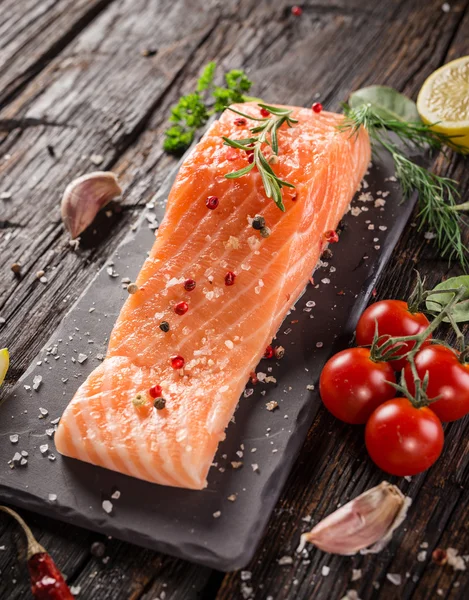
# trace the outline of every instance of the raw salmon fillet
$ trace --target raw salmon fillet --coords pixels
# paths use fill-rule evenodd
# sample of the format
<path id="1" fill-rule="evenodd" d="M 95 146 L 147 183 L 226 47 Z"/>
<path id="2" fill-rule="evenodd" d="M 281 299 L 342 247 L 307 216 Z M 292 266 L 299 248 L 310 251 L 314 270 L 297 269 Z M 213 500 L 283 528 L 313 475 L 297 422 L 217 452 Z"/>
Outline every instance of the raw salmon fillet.
<path id="1" fill-rule="evenodd" d="M 299 123 L 290 128 L 284 125 L 279 132 L 279 155 L 273 167 L 278 176 L 294 184 L 296 189 L 283 188 L 284 213 L 266 195 L 257 169 L 238 179 L 226 179 L 224 175 L 248 165 L 246 152 L 223 145 L 222 135 L 235 139 L 251 137 L 248 128 L 257 125 L 254 121 L 239 126 L 239 115 L 227 110 L 212 126 L 183 163 L 169 196 L 167 210 L 152 249 L 137 278 L 138 292 L 128 298 L 113 329 L 106 358 L 79 388 L 62 417 L 55 436 L 56 450 L 65 455 L 155 483 L 203 490 L 212 460 L 247 382 L 288 311 L 304 289 L 328 240 L 324 233 L 337 227 L 360 183 L 370 161 L 370 143 L 364 129 L 353 137 L 337 131 L 342 115 L 289 106 Z M 155 409 L 148 389 L 159 384 L 167 404 L 163 410 Z M 249 223 L 256 214 L 262 215 L 272 233 L 265 239 Z M 249 115 L 259 116 L 259 107 L 251 102 L 236 107 Z M 175 354 L 185 358 L 184 370 L 175 370 L 170 361 Z M 180 301 L 188 302 L 188 311 L 180 317 L 173 308 Z M 214 195 L 220 200 L 217 209 L 207 209 L 206 198 Z M 197 282 L 194 291 L 186 291 L 183 283 L 189 278 Z M 227 272 L 236 273 L 234 285 L 224 285 Z M 160 330 L 161 321 L 169 322 L 170 332 Z M 134 400 L 139 393 L 142 406 Z"/>

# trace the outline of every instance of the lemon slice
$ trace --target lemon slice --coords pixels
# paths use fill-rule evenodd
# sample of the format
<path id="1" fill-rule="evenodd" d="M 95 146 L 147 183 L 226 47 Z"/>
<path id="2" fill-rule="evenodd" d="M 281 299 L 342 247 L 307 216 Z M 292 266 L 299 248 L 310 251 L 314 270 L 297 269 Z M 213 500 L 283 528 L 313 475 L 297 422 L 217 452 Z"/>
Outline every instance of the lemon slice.
<path id="1" fill-rule="evenodd" d="M 454 143 L 464 148 L 463 152 L 469 152 L 469 55 L 445 64 L 426 79 L 419 93 L 417 101 L 417 109 L 423 121 L 427 124 L 435 124 L 432 129 L 450 136 L 455 136 Z"/>
<path id="2" fill-rule="evenodd" d="M 4 348 L 5 349 L 0 349 L 0 386 L 1 386 L 3 382 L 7 372 L 9 365 L 9 354 L 8 349 Z"/>

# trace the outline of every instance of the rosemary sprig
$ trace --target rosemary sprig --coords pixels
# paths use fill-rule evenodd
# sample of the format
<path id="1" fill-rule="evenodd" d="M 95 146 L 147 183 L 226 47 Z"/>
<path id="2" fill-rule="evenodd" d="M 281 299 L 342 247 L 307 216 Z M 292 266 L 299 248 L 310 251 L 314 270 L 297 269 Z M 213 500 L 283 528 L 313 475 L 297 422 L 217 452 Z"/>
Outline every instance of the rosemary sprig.
<path id="1" fill-rule="evenodd" d="M 225 175 L 229 179 L 234 179 L 244 176 L 256 167 L 260 173 L 267 198 L 272 198 L 281 211 L 285 211 L 281 191 L 283 187 L 295 188 L 294 185 L 279 178 L 273 170 L 262 149 L 264 144 L 270 146 L 273 154 L 278 155 L 278 131 L 282 125 L 287 124 L 290 128 L 298 121 L 291 116 L 293 111 L 259 103 L 259 107 L 269 112 L 269 116 L 258 118 L 244 113 L 230 107 L 227 109 L 243 117 L 261 123 L 250 129 L 253 137 L 235 140 L 223 136 L 224 144 L 242 150 L 248 153 L 253 152 L 253 161 L 242 169 Z"/>
<path id="2" fill-rule="evenodd" d="M 458 193 L 456 181 L 433 173 L 413 162 L 389 137 L 389 132 L 395 133 L 407 148 L 416 147 L 420 149 L 444 150 L 444 145 L 459 148 L 451 137 L 433 130 L 430 125 L 383 118 L 371 105 L 365 104 L 353 109 L 345 105 L 345 120 L 338 128 L 342 131 L 350 131 L 354 136 L 362 126 L 367 129 L 371 139 L 379 144 L 392 155 L 396 171 L 396 177 L 400 183 L 404 197 L 408 198 L 415 188 L 419 196 L 419 216 L 421 220 L 419 228 L 427 227 L 435 232 L 437 245 L 442 255 L 451 260 L 455 256 L 464 268 L 469 268 L 469 250 L 463 242 L 461 231 L 462 220 L 461 211 L 469 209 L 469 203 L 457 204 Z"/>

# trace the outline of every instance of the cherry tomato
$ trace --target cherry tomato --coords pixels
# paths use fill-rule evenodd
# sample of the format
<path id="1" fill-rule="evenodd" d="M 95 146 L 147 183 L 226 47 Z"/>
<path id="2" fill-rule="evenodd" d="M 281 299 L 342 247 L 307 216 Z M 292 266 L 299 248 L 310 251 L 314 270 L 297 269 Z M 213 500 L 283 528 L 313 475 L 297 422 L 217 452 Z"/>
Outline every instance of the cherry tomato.
<path id="1" fill-rule="evenodd" d="M 411 313 L 406 302 L 398 300 L 383 300 L 375 303 L 368 307 L 361 316 L 358 323 L 356 331 L 356 337 L 357 345 L 364 346 L 368 346 L 372 344 L 375 332 L 376 322 L 378 323 L 378 331 L 380 336 L 386 335 L 394 337 L 401 336 L 416 335 L 428 327 L 429 322 L 426 316 L 422 313 Z M 389 361 L 395 370 L 399 371 L 403 369 L 406 363 L 406 358 Z M 416 342 L 407 342 L 405 346 L 397 352 L 400 357 L 413 348 Z"/>
<path id="2" fill-rule="evenodd" d="M 366 424 L 365 433 L 365 441 L 368 452 L 371 458 L 376 465 L 388 473 L 399 476 L 408 476 L 417 474 L 429 468 L 437 459 L 440 455 L 444 444 L 444 435 L 441 421 L 429 407 L 415 408 L 407 398 L 394 398 L 379 406 L 373 413 Z"/>
<path id="3" fill-rule="evenodd" d="M 454 421 L 469 413 L 469 364 L 462 364 L 459 360 L 456 352 L 442 345 L 432 344 L 419 351 L 415 357 L 415 363 L 419 376 L 422 380 L 427 372 L 429 378 L 427 392 L 430 399 L 440 396 L 442 398 L 430 404 L 430 408 L 443 421 Z M 405 368 L 405 379 L 410 392 L 415 394 L 415 387 L 409 363 Z"/>
<path id="4" fill-rule="evenodd" d="M 364 424 L 377 406 L 395 396 L 395 389 L 386 382 L 396 382 L 392 366 L 385 362 L 375 362 L 370 357 L 370 350 L 366 348 L 351 348 L 340 352 L 331 358 L 326 364 L 322 371 L 320 378 L 320 394 L 323 402 L 330 412 L 339 419 L 351 424 Z"/>

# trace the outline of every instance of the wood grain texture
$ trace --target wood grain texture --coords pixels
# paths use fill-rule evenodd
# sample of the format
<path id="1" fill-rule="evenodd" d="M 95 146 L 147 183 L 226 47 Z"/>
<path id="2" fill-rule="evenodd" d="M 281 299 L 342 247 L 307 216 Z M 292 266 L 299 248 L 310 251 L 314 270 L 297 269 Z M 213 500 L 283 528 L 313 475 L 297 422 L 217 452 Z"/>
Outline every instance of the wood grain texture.
<path id="1" fill-rule="evenodd" d="M 392 85 L 414 96 L 427 75 L 445 61 L 467 53 L 468 0 L 451 3 L 450 13 L 442 13 L 440 0 L 414 4 L 411 0 L 370 3 L 360 0 L 302 4 L 302 18 L 291 17 L 289 3 L 245 0 L 224 2 L 114 0 L 96 16 L 82 23 L 82 30 L 54 45 L 51 35 L 36 35 L 37 19 L 18 27 L 14 40 L 28 39 L 42 69 L 37 76 L 28 70 L 25 87 L 12 53 L 0 70 L 0 81 L 12 81 L 20 93 L 0 111 L 0 143 L 0 191 L 12 191 L 12 199 L 0 202 L 0 316 L 7 320 L 0 330 L 0 345 L 8 343 L 14 358 L 3 395 L 31 361 L 92 275 L 106 260 L 127 231 L 141 205 L 149 200 L 175 161 L 161 152 L 162 135 L 169 107 L 180 94 L 191 89 L 201 66 L 214 57 L 226 69 L 243 66 L 257 84 L 253 92 L 267 100 L 309 105 L 318 93 L 326 107 L 336 109 L 351 90 L 373 82 Z M 26 518 L 73 583 L 81 587 L 80 597 L 98 599 L 211 598 L 340 599 L 347 589 L 357 589 L 361 598 L 436 598 L 463 599 L 466 574 L 416 560 L 421 542 L 429 543 L 428 558 L 433 547 L 453 545 L 462 552 L 469 552 L 467 494 L 468 454 L 464 441 L 469 429 L 467 421 L 448 425 L 445 454 L 431 471 L 402 484 L 402 489 L 415 500 L 407 522 L 387 550 L 376 556 L 345 558 L 328 556 L 310 548 L 308 559 L 293 556 L 301 531 L 308 527 L 301 518 L 311 514 L 314 523 L 334 508 L 382 479 L 383 475 L 369 463 L 364 450 L 361 428 L 346 427 L 321 410 L 255 558 L 248 568 L 252 578 L 243 582 L 238 572 L 222 578 L 220 574 L 113 540 L 105 540 L 107 561 L 91 555 L 90 548 L 98 535 L 26 513 Z M 59 221 L 58 204 L 62 190 L 74 176 L 97 168 L 88 158 L 95 153 L 104 157 L 99 167 L 116 170 L 124 187 L 123 201 L 84 235 L 79 251 L 72 251 Z M 414 227 L 408 227 L 377 290 L 379 297 L 406 297 L 416 265 L 432 284 L 458 271 L 439 259 L 430 242 Z M 4 519 L 0 520 L 0 543 L 8 550 L 0 553 L 0 598 L 29 598 L 24 563 L 17 563 L 16 549 L 22 546 L 16 529 Z M 448 163 L 440 157 L 435 168 L 460 180 L 463 194 L 469 195 L 469 173 L 463 160 L 453 156 Z M 41 18 L 55 31 L 55 22 L 65 22 L 65 3 L 55 2 Z M 12 24 L 19 18 L 14 2 L 0 5 Z M 401 573 L 404 584 L 394 587 L 386 578 L 386 573 Z M 22 277 L 16 278 L 10 270 L 12 262 L 22 262 Z M 351 584 L 351 567 L 363 569 L 363 578 Z M 294 557 L 293 565 L 278 566 L 277 559 L 286 554 Z M 43 286 L 34 275 L 43 268 L 49 281 Z M 159 48 L 155 56 L 143 58 L 141 48 Z M 86 10 L 98 3 L 75 3 L 73 11 Z M 329 577 L 320 575 L 323 564 L 332 568 Z M 66 19 L 68 31 L 74 28 L 70 15 Z M 55 148 L 51 157 L 46 146 Z M 76 11 L 74 23 L 81 23 Z"/>
<path id="2" fill-rule="evenodd" d="M 29 81 L 39 72 L 58 51 L 68 45 L 75 35 L 95 18 L 112 0 L 20 0 L 3 0 L 0 4 L 1 19 L 0 24 L 0 107 L 10 99 Z"/>

